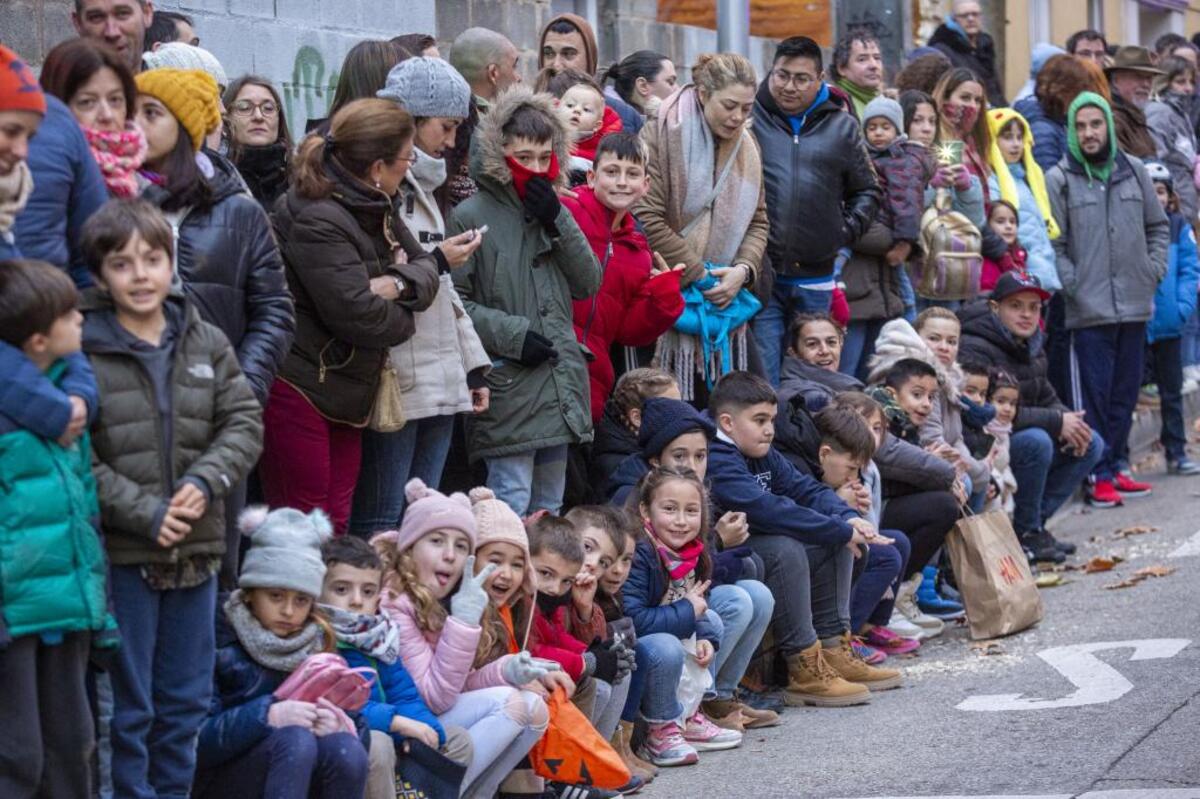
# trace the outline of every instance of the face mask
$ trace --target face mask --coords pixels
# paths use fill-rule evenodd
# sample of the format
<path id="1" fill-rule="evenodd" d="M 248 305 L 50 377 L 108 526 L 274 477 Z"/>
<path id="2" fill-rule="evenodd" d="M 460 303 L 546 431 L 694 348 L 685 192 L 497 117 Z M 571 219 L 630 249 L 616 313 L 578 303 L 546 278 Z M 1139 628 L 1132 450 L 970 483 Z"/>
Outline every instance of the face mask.
<path id="1" fill-rule="evenodd" d="M 546 172 L 534 172 L 507 155 L 505 161 L 513 177 L 514 187 L 519 197 L 523 200 L 528 183 L 532 178 L 540 176 L 552 182 L 559 176 L 559 166 L 556 154 L 552 153 L 549 168 Z"/>
<path id="2" fill-rule="evenodd" d="M 553 615 L 559 609 L 565 606 L 572 601 L 572 595 L 571 591 L 567 591 L 559 596 L 551 596 L 544 593 L 538 592 L 536 596 L 537 605 L 544 615 L 548 617 Z"/>
<path id="3" fill-rule="evenodd" d="M 967 132 L 973 128 L 978 117 L 978 109 L 962 105 L 956 102 L 948 102 L 943 105 L 942 113 L 960 132 Z"/>

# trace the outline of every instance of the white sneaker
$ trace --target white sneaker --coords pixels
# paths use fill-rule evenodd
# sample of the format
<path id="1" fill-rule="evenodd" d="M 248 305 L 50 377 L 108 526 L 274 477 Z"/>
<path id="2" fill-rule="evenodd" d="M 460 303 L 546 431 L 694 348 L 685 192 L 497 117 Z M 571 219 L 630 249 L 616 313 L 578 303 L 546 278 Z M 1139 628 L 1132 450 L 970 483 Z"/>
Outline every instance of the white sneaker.
<path id="1" fill-rule="evenodd" d="M 1183 394 L 1187 394 L 1196 390 L 1200 385 L 1196 379 L 1188 378 L 1183 382 L 1181 390 Z"/>
<path id="2" fill-rule="evenodd" d="M 921 611 L 917 603 L 915 595 L 922 579 L 922 574 L 918 573 L 910 580 L 901 584 L 895 602 L 893 617 L 898 613 L 915 626 L 922 628 L 926 632 L 921 636 L 905 636 L 910 637 L 930 638 L 942 634 L 945 625 L 942 620 Z"/>
<path id="3" fill-rule="evenodd" d="M 929 631 L 917 625 L 910 621 L 901 613 L 897 610 L 893 610 L 890 620 L 886 626 L 892 632 L 904 638 L 923 639 L 929 636 Z"/>

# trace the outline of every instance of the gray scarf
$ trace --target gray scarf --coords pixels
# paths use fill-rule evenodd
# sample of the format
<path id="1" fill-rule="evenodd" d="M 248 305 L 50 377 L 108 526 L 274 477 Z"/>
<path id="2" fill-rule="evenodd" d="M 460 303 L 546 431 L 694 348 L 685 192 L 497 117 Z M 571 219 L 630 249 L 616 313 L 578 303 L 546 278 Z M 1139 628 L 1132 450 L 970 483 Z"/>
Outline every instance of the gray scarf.
<path id="1" fill-rule="evenodd" d="M 329 618 L 339 643 L 347 645 L 385 664 L 391 665 L 400 659 L 400 629 L 385 614 L 368 615 L 355 613 L 327 605 L 322 605 L 321 609 Z"/>
<path id="2" fill-rule="evenodd" d="M 323 629 L 315 622 L 310 622 L 297 634 L 287 638 L 281 638 L 268 631 L 253 615 L 243 599 L 243 592 L 239 589 L 232 593 L 224 608 L 227 620 L 233 628 L 240 642 L 252 660 L 267 668 L 287 673 L 294 671 L 309 656 L 323 651 L 324 645 Z"/>

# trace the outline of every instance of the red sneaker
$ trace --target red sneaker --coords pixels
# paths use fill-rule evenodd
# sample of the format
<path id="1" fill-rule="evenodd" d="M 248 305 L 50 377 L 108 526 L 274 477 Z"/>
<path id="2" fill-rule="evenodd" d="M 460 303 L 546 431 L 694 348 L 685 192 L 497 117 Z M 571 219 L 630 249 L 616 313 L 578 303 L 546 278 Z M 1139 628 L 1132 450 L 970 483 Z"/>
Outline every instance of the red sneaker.
<path id="1" fill-rule="evenodd" d="M 1117 473 L 1115 480 L 1115 487 L 1117 491 L 1126 496 L 1135 497 L 1152 495 L 1153 490 L 1152 486 L 1147 483 L 1137 481 L 1125 473 Z"/>
<path id="2" fill-rule="evenodd" d="M 1097 480 L 1090 488 L 1087 494 L 1087 500 L 1090 505 L 1101 508 L 1109 508 L 1123 505 L 1123 499 L 1114 486 L 1113 481 L 1103 480 Z"/>

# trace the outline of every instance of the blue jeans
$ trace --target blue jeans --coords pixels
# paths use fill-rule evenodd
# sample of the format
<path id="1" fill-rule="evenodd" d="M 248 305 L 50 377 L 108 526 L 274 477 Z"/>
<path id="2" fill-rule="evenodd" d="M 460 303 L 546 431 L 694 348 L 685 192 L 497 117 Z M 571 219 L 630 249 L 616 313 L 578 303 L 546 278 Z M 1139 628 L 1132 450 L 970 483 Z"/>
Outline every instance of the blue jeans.
<path id="1" fill-rule="evenodd" d="M 917 299 L 907 265 L 903 265 L 897 270 L 898 286 L 904 308 L 903 317 L 911 324 L 915 324 L 917 313 Z"/>
<path id="2" fill-rule="evenodd" d="M 1093 471 L 1096 480 L 1110 480 L 1114 478 L 1119 462 L 1126 456 L 1133 415 L 1143 377 L 1146 334 L 1146 323 L 1120 323 L 1078 329 L 1070 332 L 1070 358 L 1073 408 L 1086 411 L 1085 420 L 1108 444 Z"/>
<path id="3" fill-rule="evenodd" d="M 558 514 L 561 508 L 566 480 L 568 446 L 563 444 L 515 455 L 485 459 L 487 466 L 487 486 L 519 516 L 524 517 L 538 510 L 546 510 L 553 514 Z"/>
<path id="4" fill-rule="evenodd" d="M 367 429 L 363 431 L 361 466 L 355 490 L 349 530 L 352 534 L 367 537 L 378 531 L 398 528 L 406 504 L 405 485 L 411 478 L 419 478 L 432 488 L 438 487 L 451 443 L 454 415 L 443 415 L 409 421 L 402 429 L 393 433 L 382 433 Z"/>
<path id="5" fill-rule="evenodd" d="M 622 719 L 635 721 L 640 708 L 641 716 L 651 723 L 669 721 L 677 718 L 684 712 L 676 693 L 682 674 L 685 658 L 689 657 L 680 639 L 668 633 L 656 633 L 637 638 L 635 653 L 637 668 L 631 675 L 631 686 Z"/>
<path id="6" fill-rule="evenodd" d="M 368 753 L 357 737 L 345 732 L 319 737 L 299 726 L 287 726 L 273 729 L 269 735 L 246 753 L 203 776 L 208 779 L 197 799 L 221 799 L 225 797 L 252 796 L 264 799 L 336 799 L 340 797 L 361 797 L 365 788 L 368 769 Z"/>
<path id="7" fill-rule="evenodd" d="M 1076 457 L 1062 450 L 1046 431 L 1040 428 L 1028 428 L 1013 434 L 1010 440 L 1010 465 L 1018 486 L 1014 499 L 1013 525 L 1018 534 L 1040 530 L 1044 524 L 1066 501 L 1085 479 L 1099 461 L 1105 449 L 1105 443 L 1098 432 L 1094 432 L 1088 449 L 1083 457 Z"/>
<path id="8" fill-rule="evenodd" d="M 1181 349 L 1181 359 L 1183 367 L 1200 365 L 1200 308 L 1198 308 L 1185 323 L 1182 334 Z"/>
<path id="9" fill-rule="evenodd" d="M 844 374 L 856 377 L 865 381 L 867 370 L 867 362 L 875 351 L 875 342 L 887 319 L 862 321 L 851 321 L 846 330 L 839 366 L 839 371 Z"/>
<path id="10" fill-rule="evenodd" d="M 710 671 L 714 677 L 715 697 L 722 700 L 731 698 L 763 636 L 774 612 L 775 599 L 764 584 L 755 580 L 740 580 L 735 584 L 719 585 L 710 590 L 708 616 L 722 630 L 720 646 L 710 666 Z"/>
<path id="11" fill-rule="evenodd" d="M 766 375 L 772 385 L 778 388 L 783 354 L 787 348 L 788 329 L 792 319 L 799 314 L 809 312 L 829 312 L 832 296 L 832 290 L 814 290 L 787 284 L 777 276 L 769 303 L 752 319 L 752 328 Z"/>
<path id="12" fill-rule="evenodd" d="M 214 624 L 217 582 L 215 575 L 195 588 L 160 591 L 151 588 L 143 578 L 139 565 L 110 567 L 110 584 L 116 620 L 123 635 L 117 665 L 111 672 L 114 706 L 111 727 L 113 795 L 122 799 L 187 799 L 194 775 L 196 736 L 209 710 L 215 654 Z"/>
<path id="13" fill-rule="evenodd" d="M 896 594 L 911 552 L 911 545 L 906 535 L 898 530 L 882 530 L 883 535 L 894 539 L 894 545 L 869 544 L 866 564 L 852 588 L 850 608 L 850 619 L 851 631 L 857 634 L 867 621 L 876 626 L 886 626 L 890 620 Z"/>

